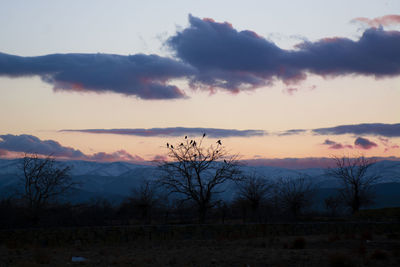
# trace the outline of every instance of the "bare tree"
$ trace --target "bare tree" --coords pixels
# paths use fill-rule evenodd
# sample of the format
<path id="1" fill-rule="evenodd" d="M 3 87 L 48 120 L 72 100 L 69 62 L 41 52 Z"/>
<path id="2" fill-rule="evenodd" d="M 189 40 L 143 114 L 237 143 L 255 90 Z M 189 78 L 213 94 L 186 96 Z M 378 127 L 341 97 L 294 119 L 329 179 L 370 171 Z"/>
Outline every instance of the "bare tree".
<path id="1" fill-rule="evenodd" d="M 158 202 L 158 198 L 156 192 L 156 188 L 154 184 L 149 180 L 145 180 L 136 188 L 132 189 L 132 196 L 130 200 L 134 208 L 135 208 L 141 212 L 141 216 L 146 224 L 150 223 L 152 218 L 152 211 L 154 207 Z"/>
<path id="2" fill-rule="evenodd" d="M 360 156 L 352 158 L 344 156 L 342 157 L 333 157 L 336 167 L 328 169 L 327 174 L 338 179 L 341 185 L 340 194 L 345 204 L 351 208 L 352 214 L 358 212 L 361 207 L 369 205 L 373 203 L 374 194 L 372 186 L 380 179 L 380 175 L 375 173 L 371 173 L 370 169 L 376 161 Z"/>
<path id="3" fill-rule="evenodd" d="M 276 185 L 276 191 L 278 200 L 280 204 L 284 210 L 288 211 L 291 216 L 296 219 L 301 213 L 305 208 L 310 206 L 315 193 L 315 188 L 311 182 L 306 176 L 301 176 L 297 178 L 283 178 L 279 179 Z"/>
<path id="4" fill-rule="evenodd" d="M 45 158 L 39 158 L 37 154 L 28 155 L 26 154 L 22 161 L 21 167 L 23 174 L 20 181 L 23 187 L 22 197 L 26 202 L 35 219 L 37 219 L 38 213 L 51 202 L 56 201 L 61 196 L 78 184 L 74 183 L 69 175 L 71 168 L 70 166 L 62 167 L 56 166 L 54 158 L 48 156 Z"/>
<path id="5" fill-rule="evenodd" d="M 252 173 L 252 174 L 244 176 L 243 180 L 237 183 L 238 187 L 237 197 L 242 200 L 248 203 L 250 207 L 252 215 L 253 222 L 256 218 L 259 210 L 260 205 L 267 199 L 272 190 L 272 184 L 266 181 L 266 179 L 262 177 L 257 175 L 256 173 Z"/>
<path id="6" fill-rule="evenodd" d="M 207 147 L 203 147 L 203 140 L 206 138 L 204 133 L 200 141 L 186 139 L 174 146 L 167 143 L 168 155 L 171 160 L 170 162 L 165 161 L 158 167 L 161 172 L 161 177 L 157 180 L 160 184 L 168 189 L 170 193 L 175 193 L 181 195 L 186 200 L 191 200 L 195 202 L 198 208 L 199 222 L 204 224 L 207 211 L 215 205 L 215 194 L 219 193 L 224 191 L 223 184 L 230 180 L 240 180 L 240 169 L 239 171 L 237 156 L 229 156 L 220 139 L 214 144 Z"/>
<path id="7" fill-rule="evenodd" d="M 338 213 L 338 211 L 341 206 L 343 202 L 341 197 L 340 195 L 336 195 L 334 196 L 330 196 L 324 199 L 324 204 L 326 209 L 332 217 L 335 217 Z"/>

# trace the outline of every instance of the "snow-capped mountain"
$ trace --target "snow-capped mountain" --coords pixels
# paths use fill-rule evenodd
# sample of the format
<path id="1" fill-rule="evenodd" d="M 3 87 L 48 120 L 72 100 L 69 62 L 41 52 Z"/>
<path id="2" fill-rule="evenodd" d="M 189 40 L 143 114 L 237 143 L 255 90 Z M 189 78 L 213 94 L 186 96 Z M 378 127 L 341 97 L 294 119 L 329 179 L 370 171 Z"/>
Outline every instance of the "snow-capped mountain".
<path id="1" fill-rule="evenodd" d="M 83 161 L 61 161 L 56 163 L 62 166 L 72 166 L 71 175 L 73 180 L 79 182 L 81 186 L 82 195 L 97 195 L 105 197 L 112 195 L 126 196 L 130 194 L 135 187 L 142 181 L 146 179 L 153 179 L 157 177 L 157 170 L 156 166 L 132 164 L 125 162 L 115 162 L 107 163 Z M 264 166 L 243 166 L 242 169 L 244 173 L 250 174 L 255 173 L 267 179 L 277 179 L 283 177 L 293 177 L 306 176 L 320 188 L 336 188 L 338 184 L 336 180 L 326 175 L 326 169 L 318 168 L 296 170 L 276 167 Z M 6 191 L 10 193 L 10 188 L 16 187 L 21 176 L 21 159 L 10 160 L 0 159 L 0 193 Z M 382 176 L 380 183 L 400 182 L 400 162 L 396 161 L 379 161 L 370 170 Z"/>

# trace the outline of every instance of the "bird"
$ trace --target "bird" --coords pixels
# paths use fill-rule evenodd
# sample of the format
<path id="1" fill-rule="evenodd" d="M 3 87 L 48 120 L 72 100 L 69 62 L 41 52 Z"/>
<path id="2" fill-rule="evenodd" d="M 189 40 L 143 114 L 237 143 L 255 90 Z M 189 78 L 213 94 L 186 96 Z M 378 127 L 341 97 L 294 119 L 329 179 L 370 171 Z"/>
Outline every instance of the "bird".
<path id="1" fill-rule="evenodd" d="M 194 141 L 193 144 L 193 146 L 196 146 L 196 141 Z"/>
<path id="2" fill-rule="evenodd" d="M 191 139 L 190 144 L 192 144 L 193 140 L 192 141 Z"/>
<path id="3" fill-rule="evenodd" d="M 224 158 L 224 163 L 228 163 L 227 162 Z"/>
<path id="4" fill-rule="evenodd" d="M 219 143 L 217 144 L 222 145 L 221 140 L 219 140 L 215 143 Z"/>
<path id="5" fill-rule="evenodd" d="M 172 144 L 171 146 L 172 150 L 174 148 Z"/>
<path id="6" fill-rule="evenodd" d="M 169 148 L 169 143 L 167 143 L 167 148 Z"/>
<path id="7" fill-rule="evenodd" d="M 185 136 L 185 139 L 187 139 L 187 136 Z"/>
<path id="8" fill-rule="evenodd" d="M 181 143 L 180 146 L 183 146 L 185 144 Z"/>
<path id="9" fill-rule="evenodd" d="M 203 133 L 203 139 L 206 135 L 206 133 Z"/>

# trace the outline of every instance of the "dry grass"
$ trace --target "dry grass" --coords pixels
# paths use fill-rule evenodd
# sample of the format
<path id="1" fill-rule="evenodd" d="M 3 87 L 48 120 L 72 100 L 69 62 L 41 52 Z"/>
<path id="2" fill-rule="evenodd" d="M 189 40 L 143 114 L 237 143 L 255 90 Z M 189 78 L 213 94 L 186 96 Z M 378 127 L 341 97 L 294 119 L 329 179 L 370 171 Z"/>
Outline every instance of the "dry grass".
<path id="1" fill-rule="evenodd" d="M 155 238 L 155 234 L 150 238 L 137 238 L 126 241 L 121 234 L 116 234 L 117 229 L 107 230 L 108 235 L 90 234 L 86 231 L 78 229 L 69 240 L 62 235 L 59 239 L 56 232 L 52 233 L 48 239 L 39 234 L 41 242 L 24 243 L 17 241 L 3 243 L 0 247 L 0 266 L 73 266 L 77 265 L 102 267 L 103 266 L 249 266 L 345 266 L 382 266 L 386 267 L 400 266 L 400 240 L 391 238 L 386 234 L 379 235 L 372 231 L 365 235 L 361 232 L 357 234 L 294 235 L 288 234 L 258 236 L 251 233 L 223 233 L 214 238 L 200 239 L 170 232 L 179 238 Z M 79 263 L 71 263 L 71 257 L 85 257 L 86 261 Z M 141 235 L 149 237 L 151 233 L 141 233 Z M 373 236 L 373 241 L 368 240 L 369 235 Z M 201 236 L 198 232 L 194 236 Z"/>

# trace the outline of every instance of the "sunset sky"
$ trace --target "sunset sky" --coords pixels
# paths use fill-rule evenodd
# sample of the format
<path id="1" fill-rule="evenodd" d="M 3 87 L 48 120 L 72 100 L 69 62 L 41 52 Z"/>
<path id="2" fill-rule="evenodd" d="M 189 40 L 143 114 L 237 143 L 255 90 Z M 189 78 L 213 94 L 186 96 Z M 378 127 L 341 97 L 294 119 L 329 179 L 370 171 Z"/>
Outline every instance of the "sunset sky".
<path id="1" fill-rule="evenodd" d="M 0 157 L 7 159 L 28 151 L 66 159 L 143 162 L 159 158 L 166 154 L 165 144 L 178 142 L 185 135 L 196 138 L 206 131 L 209 145 L 220 139 L 230 152 L 263 164 L 275 159 L 294 158 L 298 159 L 362 154 L 375 157 L 400 157 L 400 0 L 304 1 L 88 1 L 1 1 L 0 20 Z"/>

